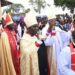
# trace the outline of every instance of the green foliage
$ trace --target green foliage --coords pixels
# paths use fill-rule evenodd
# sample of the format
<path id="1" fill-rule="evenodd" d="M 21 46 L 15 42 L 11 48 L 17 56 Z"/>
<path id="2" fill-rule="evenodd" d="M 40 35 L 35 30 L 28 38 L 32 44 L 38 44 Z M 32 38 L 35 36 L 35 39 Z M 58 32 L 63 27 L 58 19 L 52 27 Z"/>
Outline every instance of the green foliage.
<path id="1" fill-rule="evenodd" d="M 27 9 L 26 8 L 25 13 L 27 13 L 31 10 L 29 9 Z"/>
<path id="2" fill-rule="evenodd" d="M 3 10 L 11 13 L 15 13 L 13 12 L 16 11 L 18 9 L 22 8 L 23 12 L 24 11 L 24 7 L 20 4 L 10 4 L 12 5 L 8 5 L 7 8 L 8 9 Z"/>
<path id="3" fill-rule="evenodd" d="M 45 6 L 49 6 L 51 5 L 47 4 L 45 0 L 29 0 L 29 2 L 33 7 L 35 11 L 40 13 L 42 8 L 43 8 L 44 10 Z"/>
<path id="4" fill-rule="evenodd" d="M 75 0 L 54 0 L 55 5 L 57 6 L 61 6 L 65 8 L 66 7 L 68 7 L 71 11 L 73 13 L 75 5 Z"/>
<path id="5" fill-rule="evenodd" d="M 16 13 L 17 9 L 19 14 L 20 8 L 23 12 L 24 13 L 30 12 L 28 11 L 31 9 L 25 9 L 23 5 L 19 4 L 11 4 L 13 5 L 9 5 L 8 4 L 7 9 L 5 9 L 3 13 L 6 11 L 12 14 L 14 14 L 15 11 Z"/>

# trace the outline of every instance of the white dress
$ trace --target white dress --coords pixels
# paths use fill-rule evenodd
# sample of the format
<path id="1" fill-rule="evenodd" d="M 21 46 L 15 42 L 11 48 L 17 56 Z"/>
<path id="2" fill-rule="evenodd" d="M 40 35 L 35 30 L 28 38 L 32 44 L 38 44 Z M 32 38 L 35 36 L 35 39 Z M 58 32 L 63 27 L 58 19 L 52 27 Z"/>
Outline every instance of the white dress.
<path id="1" fill-rule="evenodd" d="M 69 47 L 65 47 L 65 49 L 64 47 L 60 54 L 58 60 L 58 68 L 59 74 L 57 75 L 75 75 L 75 73 L 72 69 L 71 71 L 71 52 Z"/>
<path id="2" fill-rule="evenodd" d="M 57 27 L 56 31 L 55 29 L 56 35 L 54 36 L 48 36 L 46 40 L 44 40 L 46 46 L 53 46 L 53 56 L 52 56 L 54 59 L 55 63 L 57 67 L 57 75 L 58 73 L 58 62 L 57 61 L 59 57 L 59 55 L 63 48 L 68 45 L 70 38 L 71 35 L 70 32 L 67 32 L 63 31 Z"/>

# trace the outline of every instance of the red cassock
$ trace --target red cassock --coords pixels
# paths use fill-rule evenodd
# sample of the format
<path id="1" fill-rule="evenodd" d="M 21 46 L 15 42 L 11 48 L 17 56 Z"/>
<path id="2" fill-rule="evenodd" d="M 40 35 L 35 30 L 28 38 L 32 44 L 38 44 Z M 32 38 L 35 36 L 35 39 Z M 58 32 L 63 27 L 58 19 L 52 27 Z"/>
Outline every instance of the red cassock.
<path id="1" fill-rule="evenodd" d="M 72 43 L 70 43 L 70 47 L 71 53 L 71 68 L 74 72 L 75 70 L 75 49 L 73 47 Z"/>
<path id="2" fill-rule="evenodd" d="M 15 31 L 12 30 L 11 32 L 10 30 L 6 28 L 3 30 L 7 33 L 10 45 L 11 49 L 11 53 L 13 62 L 15 69 L 17 75 L 20 75 L 20 63 L 19 59 L 20 55 L 18 53 L 17 46 L 16 35 Z"/>

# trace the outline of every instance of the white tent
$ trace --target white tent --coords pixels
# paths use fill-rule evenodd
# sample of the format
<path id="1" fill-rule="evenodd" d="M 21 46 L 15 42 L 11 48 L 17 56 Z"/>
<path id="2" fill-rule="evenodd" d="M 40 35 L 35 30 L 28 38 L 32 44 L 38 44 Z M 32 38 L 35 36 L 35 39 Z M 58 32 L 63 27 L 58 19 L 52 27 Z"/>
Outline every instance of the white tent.
<path id="1" fill-rule="evenodd" d="M 67 13 L 70 14 L 70 12 L 67 8 L 63 11 L 61 7 L 56 7 L 54 4 L 54 0 L 46 0 L 46 2 L 50 4 L 50 7 L 46 6 L 45 8 L 41 10 L 41 14 L 40 15 L 52 14 L 56 15 L 57 14 L 63 14 Z M 18 3 L 22 4 L 25 8 L 25 9 L 30 8 L 32 9 L 31 4 L 30 6 L 28 1 L 30 0 L 15 0 L 17 1 L 13 0 L 6 0 L 13 3 Z"/>

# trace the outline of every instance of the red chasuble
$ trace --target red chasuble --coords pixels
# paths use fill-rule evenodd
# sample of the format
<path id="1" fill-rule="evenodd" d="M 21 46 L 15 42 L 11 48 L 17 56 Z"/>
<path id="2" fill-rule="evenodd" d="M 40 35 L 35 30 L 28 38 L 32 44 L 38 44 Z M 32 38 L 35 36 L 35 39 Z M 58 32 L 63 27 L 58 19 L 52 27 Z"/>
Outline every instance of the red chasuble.
<path id="1" fill-rule="evenodd" d="M 73 47 L 72 43 L 70 44 L 71 56 L 71 68 L 74 72 L 75 70 L 75 49 Z"/>
<path id="2" fill-rule="evenodd" d="M 11 32 L 10 30 L 6 28 L 3 30 L 7 33 L 10 45 L 11 49 L 12 58 L 15 69 L 17 75 L 20 75 L 20 68 L 19 57 L 17 47 L 16 35 L 15 31 L 12 30 Z"/>

